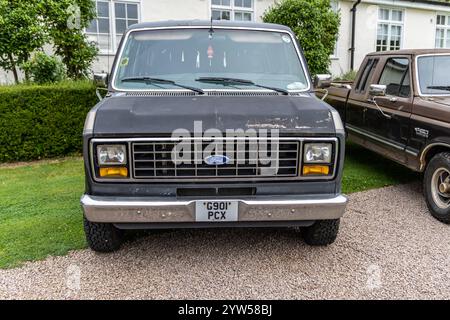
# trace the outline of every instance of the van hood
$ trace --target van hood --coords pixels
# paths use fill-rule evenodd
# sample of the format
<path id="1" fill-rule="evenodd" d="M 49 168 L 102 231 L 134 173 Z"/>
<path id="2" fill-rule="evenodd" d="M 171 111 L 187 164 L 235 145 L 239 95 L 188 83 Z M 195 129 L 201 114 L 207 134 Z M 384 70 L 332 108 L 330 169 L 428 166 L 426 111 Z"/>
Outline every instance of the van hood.
<path id="1" fill-rule="evenodd" d="M 95 119 L 94 132 L 95 136 L 144 136 L 171 135 L 175 129 L 186 129 L 193 133 L 195 121 L 201 121 L 202 132 L 213 128 L 224 132 L 228 129 L 279 129 L 280 133 L 306 135 L 335 135 L 335 129 L 330 107 L 312 95 L 306 94 L 299 96 L 168 96 L 138 96 L 131 95 L 115 96 L 105 99 L 98 105 Z"/>

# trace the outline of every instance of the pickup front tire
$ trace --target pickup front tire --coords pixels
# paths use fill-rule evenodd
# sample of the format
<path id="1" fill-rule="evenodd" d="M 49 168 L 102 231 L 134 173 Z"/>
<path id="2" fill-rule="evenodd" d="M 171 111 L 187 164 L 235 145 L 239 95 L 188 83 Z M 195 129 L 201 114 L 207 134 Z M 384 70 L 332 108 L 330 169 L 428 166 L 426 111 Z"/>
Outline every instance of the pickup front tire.
<path id="1" fill-rule="evenodd" d="M 334 220 L 319 220 L 315 222 L 312 226 L 306 227 L 301 228 L 301 234 L 304 240 L 308 245 L 317 246 L 325 246 L 334 243 L 337 237 L 339 231 L 340 219 Z"/>
<path id="2" fill-rule="evenodd" d="M 116 228 L 113 224 L 105 223 L 97 223 L 91 222 L 84 217 L 84 229 L 86 237 L 87 242 L 90 248 L 95 251 L 98 252 L 106 253 L 115 251 L 119 249 L 123 241 L 123 231 Z"/>
<path id="3" fill-rule="evenodd" d="M 450 153 L 444 152 L 445 153 L 440 153 L 434 156 L 429 163 L 426 169 L 424 177 L 424 190 L 426 202 L 429 210 L 433 217 L 442 222 L 450 225 Z"/>

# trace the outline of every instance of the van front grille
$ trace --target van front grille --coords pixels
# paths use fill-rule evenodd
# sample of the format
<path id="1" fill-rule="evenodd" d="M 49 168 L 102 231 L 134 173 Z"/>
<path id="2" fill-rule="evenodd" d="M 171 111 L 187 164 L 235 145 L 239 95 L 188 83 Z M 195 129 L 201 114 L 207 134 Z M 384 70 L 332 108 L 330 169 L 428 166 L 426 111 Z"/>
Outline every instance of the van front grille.
<path id="1" fill-rule="evenodd" d="M 256 178 L 269 179 L 284 177 L 298 177 L 299 159 L 301 145 L 299 140 L 266 140 L 265 144 L 258 140 L 240 140 L 236 139 L 231 141 L 197 141 L 193 140 L 189 142 L 165 141 L 133 142 L 131 146 L 133 173 L 133 179 L 153 179 L 157 180 L 182 179 L 209 179 Z M 226 163 L 212 164 L 207 158 L 218 156 L 221 160 L 226 159 Z"/>

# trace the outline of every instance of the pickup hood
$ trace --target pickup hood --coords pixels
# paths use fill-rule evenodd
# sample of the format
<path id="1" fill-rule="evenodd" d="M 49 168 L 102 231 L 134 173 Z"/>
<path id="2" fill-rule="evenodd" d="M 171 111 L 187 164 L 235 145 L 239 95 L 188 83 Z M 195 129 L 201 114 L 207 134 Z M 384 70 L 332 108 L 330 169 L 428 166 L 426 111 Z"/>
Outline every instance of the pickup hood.
<path id="1" fill-rule="evenodd" d="M 287 134 L 291 133 L 307 135 L 335 135 L 335 129 L 330 107 L 316 97 L 308 95 L 296 96 L 191 96 L 187 97 L 153 96 L 112 96 L 104 100 L 98 105 L 94 128 L 94 135 L 99 136 L 134 136 L 165 135 L 170 134 L 176 129 L 184 128 L 192 132 L 194 127 L 194 121 L 202 121 L 202 131 L 212 128 L 218 129 L 223 132 L 227 129 L 278 129 L 282 132 Z"/>

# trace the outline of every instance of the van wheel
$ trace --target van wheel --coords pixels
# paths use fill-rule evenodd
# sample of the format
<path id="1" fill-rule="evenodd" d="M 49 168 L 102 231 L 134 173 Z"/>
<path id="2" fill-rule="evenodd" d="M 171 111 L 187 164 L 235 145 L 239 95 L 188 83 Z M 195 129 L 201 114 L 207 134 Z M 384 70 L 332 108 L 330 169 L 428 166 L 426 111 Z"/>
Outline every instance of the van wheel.
<path id="1" fill-rule="evenodd" d="M 429 163 L 426 169 L 424 177 L 424 192 L 427 205 L 432 216 L 443 223 L 450 224 L 450 153 L 446 152 L 444 153 L 440 153 L 434 156 Z"/>
<path id="2" fill-rule="evenodd" d="M 317 246 L 325 246 L 334 243 L 337 237 L 339 231 L 340 219 L 334 220 L 319 220 L 315 222 L 312 226 L 306 227 L 301 227 L 301 234 L 304 240 L 308 245 Z"/>
<path id="3" fill-rule="evenodd" d="M 87 242 L 90 248 L 95 251 L 104 253 L 111 252 L 115 251 L 119 249 L 123 241 L 123 231 L 116 228 L 113 224 L 107 223 L 97 223 L 91 222 L 84 217 L 84 229 L 86 237 Z"/>

